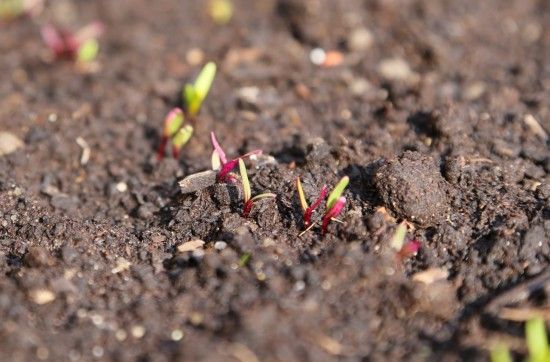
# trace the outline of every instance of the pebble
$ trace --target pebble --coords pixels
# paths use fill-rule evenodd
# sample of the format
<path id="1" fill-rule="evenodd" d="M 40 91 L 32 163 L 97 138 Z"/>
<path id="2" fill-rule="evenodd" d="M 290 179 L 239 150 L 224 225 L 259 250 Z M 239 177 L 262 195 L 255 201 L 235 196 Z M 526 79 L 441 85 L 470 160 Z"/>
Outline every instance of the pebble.
<path id="1" fill-rule="evenodd" d="M 0 132 L 0 156 L 3 156 L 12 153 L 18 149 L 23 147 L 24 145 L 23 141 L 13 134 L 9 132 Z"/>
<path id="2" fill-rule="evenodd" d="M 418 75 L 412 71 L 408 63 L 404 60 L 400 58 L 389 58 L 381 61 L 378 66 L 378 72 L 385 78 L 389 80 L 400 81 L 412 82 L 418 80 Z"/>
<path id="3" fill-rule="evenodd" d="M 326 51 L 321 48 L 314 48 L 310 53 L 309 57 L 311 62 L 316 65 L 321 65 L 325 62 L 326 58 Z"/>
<path id="4" fill-rule="evenodd" d="M 355 28 L 351 33 L 348 38 L 348 44 L 349 48 L 353 51 L 363 51 L 369 49 L 372 45 L 374 41 L 374 37 L 372 33 L 368 29 L 364 28 Z"/>
<path id="5" fill-rule="evenodd" d="M 120 182 L 116 184 L 116 190 L 122 193 L 126 192 L 128 189 L 128 185 L 124 182 Z"/>
<path id="6" fill-rule="evenodd" d="M 171 339 L 174 341 L 180 341 L 183 337 L 183 333 L 180 329 L 176 329 L 171 332 Z"/>
<path id="7" fill-rule="evenodd" d="M 31 300 L 35 303 L 39 305 L 42 305 L 47 304 L 55 300 L 56 296 L 55 295 L 52 291 L 45 289 L 36 289 L 31 291 L 30 290 L 29 296 Z"/>
<path id="8" fill-rule="evenodd" d="M 466 86 L 464 90 L 464 96 L 466 100 L 468 100 L 472 101 L 480 98 L 485 92 L 486 88 L 485 83 L 480 81 L 476 81 Z"/>
<path id="9" fill-rule="evenodd" d="M 189 241 L 179 245 L 177 248 L 178 252 L 182 253 L 192 251 L 194 251 L 200 248 L 202 248 L 205 243 L 203 240 L 197 239 L 195 240 Z"/>
<path id="10" fill-rule="evenodd" d="M 117 258 L 117 265 L 110 271 L 114 274 L 117 274 L 124 271 L 129 269 L 132 264 L 129 261 L 122 257 L 118 257 L 120 258 Z"/>
<path id="11" fill-rule="evenodd" d="M 51 261 L 50 256 L 48 250 L 41 246 L 31 246 L 28 250 L 24 258 L 25 263 L 31 267 L 38 267 L 51 265 Z"/>
<path id="12" fill-rule="evenodd" d="M 217 241 L 216 243 L 215 241 L 214 247 L 215 249 L 220 251 L 226 248 L 227 247 L 227 243 L 223 241 Z"/>
<path id="13" fill-rule="evenodd" d="M 197 48 L 191 48 L 186 54 L 186 60 L 189 65 L 194 66 L 198 65 L 202 63 L 204 59 L 204 53 L 201 49 Z"/>
<path id="14" fill-rule="evenodd" d="M 142 338 L 145 334 L 146 330 L 143 326 L 139 325 L 136 325 L 131 328 L 131 333 L 134 338 L 138 339 Z"/>

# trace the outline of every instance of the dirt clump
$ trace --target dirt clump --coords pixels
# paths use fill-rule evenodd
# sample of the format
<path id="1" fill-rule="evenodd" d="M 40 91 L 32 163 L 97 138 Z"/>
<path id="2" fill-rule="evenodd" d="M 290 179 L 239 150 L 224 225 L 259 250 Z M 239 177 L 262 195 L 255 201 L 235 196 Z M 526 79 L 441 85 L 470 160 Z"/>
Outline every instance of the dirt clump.
<path id="1" fill-rule="evenodd" d="M 393 211 L 398 217 L 413 221 L 423 226 L 433 226 L 444 220 L 448 209 L 447 186 L 433 159 L 416 152 L 407 151 L 400 156 L 385 162 L 381 166 L 375 176 L 376 187 L 385 205 Z"/>

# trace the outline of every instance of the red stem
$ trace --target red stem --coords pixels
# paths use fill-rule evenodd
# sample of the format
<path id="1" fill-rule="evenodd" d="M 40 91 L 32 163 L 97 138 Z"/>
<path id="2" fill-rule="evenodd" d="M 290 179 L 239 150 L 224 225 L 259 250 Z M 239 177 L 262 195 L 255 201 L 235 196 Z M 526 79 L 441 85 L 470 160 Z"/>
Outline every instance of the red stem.
<path id="1" fill-rule="evenodd" d="M 332 218 L 330 215 L 327 214 L 326 213 L 322 219 L 322 235 L 325 235 L 327 231 L 328 226 Z"/>
<path id="2" fill-rule="evenodd" d="M 253 205 L 253 202 L 250 200 L 248 200 L 245 204 L 244 202 L 242 216 L 246 218 L 249 214 Z"/>
<path id="3" fill-rule="evenodd" d="M 168 138 L 164 136 L 161 139 L 157 152 L 157 160 L 159 161 L 163 159 L 165 155 L 165 150 L 168 140 Z"/>
<path id="4" fill-rule="evenodd" d="M 172 146 L 172 153 L 173 157 L 177 160 L 179 158 L 179 154 L 180 150 L 175 146 Z"/>

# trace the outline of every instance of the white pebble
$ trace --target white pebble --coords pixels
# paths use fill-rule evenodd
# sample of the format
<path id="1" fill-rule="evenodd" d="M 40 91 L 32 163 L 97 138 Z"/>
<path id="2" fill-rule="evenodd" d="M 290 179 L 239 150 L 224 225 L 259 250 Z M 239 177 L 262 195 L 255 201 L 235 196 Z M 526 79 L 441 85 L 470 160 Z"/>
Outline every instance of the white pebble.
<path id="1" fill-rule="evenodd" d="M 220 251 L 225 249 L 227 247 L 227 243 L 223 241 L 217 241 L 216 243 L 215 241 L 214 247 L 215 249 Z"/>
<path id="2" fill-rule="evenodd" d="M 128 189 L 128 185 L 124 182 L 120 182 L 116 184 L 116 190 L 122 193 L 127 191 Z"/>
<path id="3" fill-rule="evenodd" d="M 317 65 L 321 65 L 325 62 L 326 58 L 326 51 L 321 48 L 314 48 L 310 53 L 310 60 L 313 64 Z"/>

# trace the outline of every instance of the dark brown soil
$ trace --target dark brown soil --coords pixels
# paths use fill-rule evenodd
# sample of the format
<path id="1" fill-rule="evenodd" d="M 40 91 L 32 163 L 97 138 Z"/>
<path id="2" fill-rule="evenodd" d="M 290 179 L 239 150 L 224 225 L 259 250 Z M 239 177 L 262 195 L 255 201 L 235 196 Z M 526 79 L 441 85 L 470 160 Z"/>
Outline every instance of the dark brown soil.
<path id="1" fill-rule="evenodd" d="M 550 3 L 545 0 L 508 1 L 234 0 L 236 12 L 228 26 L 216 26 L 206 13 L 204 1 L 95 0 L 87 1 L 51 0 L 43 14 L 0 25 L 0 131 L 13 133 L 26 143 L 0 160 L 0 361 L 90 361 L 312 361 L 485 360 L 496 340 L 505 340 L 520 357 L 525 351 L 521 336 L 522 323 L 507 320 L 502 308 L 548 308 L 550 277 L 550 150 L 543 132 L 550 133 Z M 155 160 L 162 120 L 170 108 L 180 104 L 180 87 L 195 76 L 202 64 L 190 64 L 189 50 L 199 48 L 221 68 L 196 125 L 196 133 L 179 159 Z M 249 218 L 241 218 L 240 186 L 220 184 L 183 196 L 177 184 L 185 175 L 208 169 L 211 151 L 209 132 L 214 130 L 230 157 L 259 147 L 274 158 L 250 162 L 252 194 L 270 190 L 278 197 L 255 204 Z M 85 74 L 68 61 L 52 62 L 40 38 L 40 24 L 55 21 L 76 28 L 97 18 L 107 24 L 97 72 Z M 318 227 L 304 234 L 294 180 L 300 175 L 308 199 L 313 200 L 324 183 L 332 187 L 344 174 L 350 176 L 346 209 L 323 238 Z M 420 253 L 401 263 L 388 245 L 396 226 L 402 219 L 410 223 L 409 236 L 422 242 Z M 343 64 L 322 68 L 310 62 L 310 51 L 316 47 L 343 52 Z M 201 239 L 194 251 L 178 252 L 180 244 Z M 83 141 L 90 147 L 90 161 L 81 163 Z M 544 128 L 542 133 L 525 119 L 532 116 Z"/>

